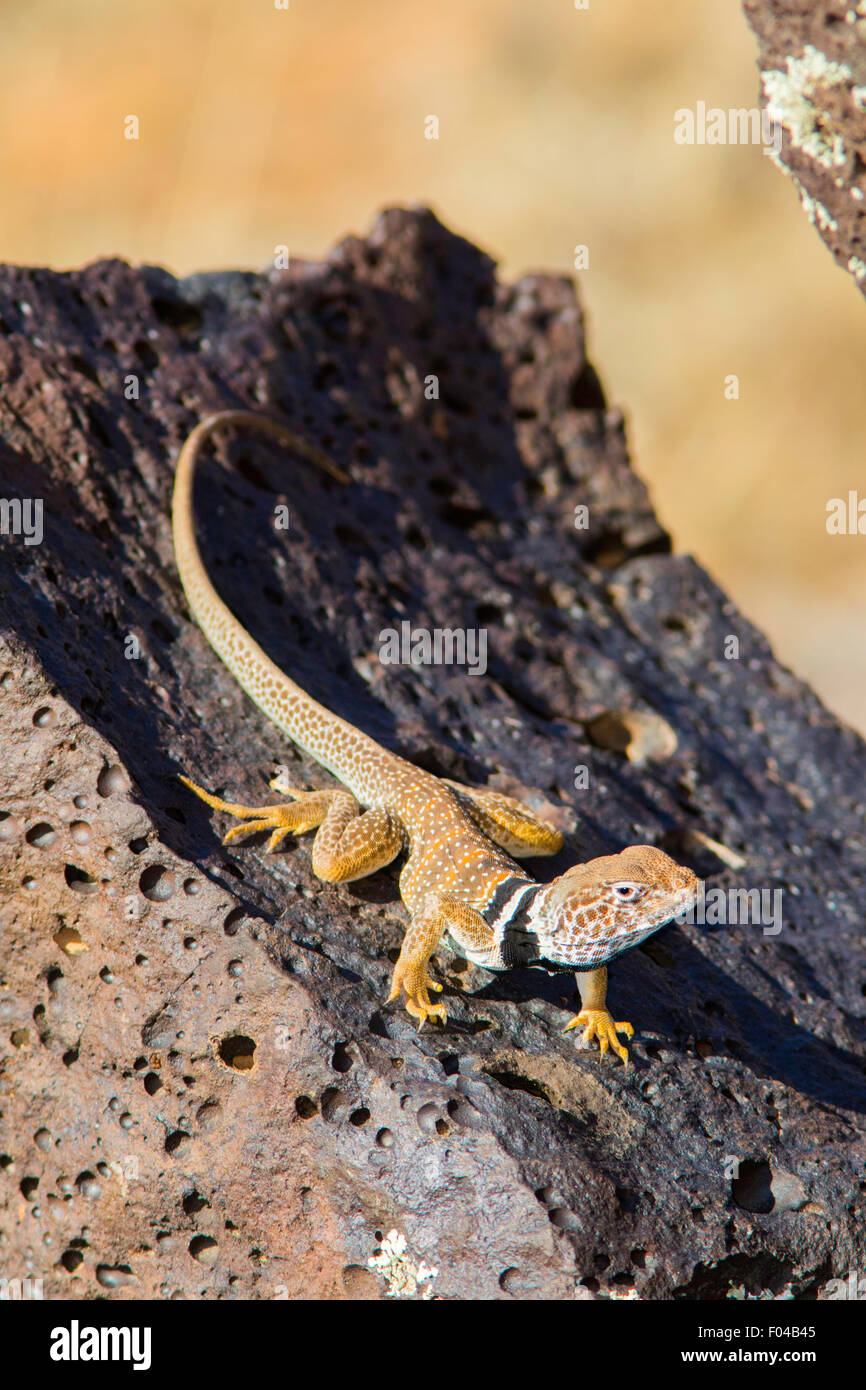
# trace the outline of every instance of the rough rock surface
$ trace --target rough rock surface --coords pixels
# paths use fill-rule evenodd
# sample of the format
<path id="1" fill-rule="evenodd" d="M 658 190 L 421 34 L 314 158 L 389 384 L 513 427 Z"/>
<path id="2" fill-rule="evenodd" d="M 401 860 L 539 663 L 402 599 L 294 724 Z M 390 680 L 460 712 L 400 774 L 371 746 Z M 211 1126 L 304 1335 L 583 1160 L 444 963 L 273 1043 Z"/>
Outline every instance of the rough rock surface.
<path id="1" fill-rule="evenodd" d="M 866 955 L 862 924 L 866 747 L 774 659 L 765 641 L 690 558 L 675 556 L 628 461 L 621 413 L 608 407 L 585 353 L 581 316 L 570 282 L 540 274 L 503 286 L 490 259 L 421 210 L 394 210 L 320 263 L 267 274 L 170 275 L 110 260 L 68 275 L 7 267 L 0 276 L 0 497 L 44 500 L 43 543 L 2 537 L 0 916 L 0 1218 L 5 1276 L 43 1278 L 46 1297 L 381 1297 L 390 1285 L 369 1259 L 392 1228 L 406 1236 L 406 1256 L 389 1270 L 392 1290 L 422 1260 L 439 1272 L 421 1287 L 445 1298 L 723 1297 L 731 1291 L 807 1297 L 866 1259 Z M 268 858 L 259 843 L 221 848 L 216 818 L 176 781 L 181 770 L 248 803 L 264 801 L 275 762 L 303 785 L 327 785 L 328 775 L 293 752 L 240 691 L 190 620 L 173 565 L 168 516 L 174 454 L 190 427 L 216 407 L 262 408 L 311 433 L 353 477 L 343 488 L 259 439 L 233 437 L 202 468 L 197 504 L 204 555 L 222 593 L 273 657 L 325 702 L 422 766 L 465 780 L 523 789 L 569 832 L 563 855 L 538 862 L 539 877 L 638 840 L 670 846 L 717 886 L 783 890 L 783 927 L 672 925 L 612 967 L 612 1010 L 638 1025 L 629 1071 L 561 1031 L 577 1001 L 572 975 L 487 975 L 443 949 L 437 957 L 451 1019 L 419 1034 L 403 1009 L 383 1004 L 404 921 L 393 869 L 350 887 L 324 887 L 310 876 L 308 839 Z M 415 626 L 486 628 L 489 672 L 380 665 L 379 632 L 408 618 Z M 274 528 L 277 504 L 289 505 L 289 531 Z"/>
<path id="2" fill-rule="evenodd" d="M 852 274 L 862 293 L 866 294 L 866 44 L 866 4 L 861 0 L 743 0 L 744 10 L 758 40 L 763 105 L 782 126 L 782 144 L 777 163 L 793 177 L 804 209 L 838 262 Z"/>

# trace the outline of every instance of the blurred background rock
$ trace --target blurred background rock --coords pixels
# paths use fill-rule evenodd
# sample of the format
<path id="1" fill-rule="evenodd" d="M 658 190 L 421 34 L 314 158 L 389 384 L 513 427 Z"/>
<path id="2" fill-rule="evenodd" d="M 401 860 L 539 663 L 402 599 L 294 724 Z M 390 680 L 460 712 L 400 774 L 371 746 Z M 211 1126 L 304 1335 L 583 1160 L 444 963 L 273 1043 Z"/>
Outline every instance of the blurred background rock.
<path id="1" fill-rule="evenodd" d="M 175 273 L 228 266 L 263 267 L 284 242 L 293 255 L 320 257 L 343 233 L 366 230 L 381 205 L 420 200 L 496 257 L 509 278 L 537 268 L 572 274 L 575 244 L 588 245 L 591 266 L 577 277 L 589 320 L 590 352 L 612 402 L 626 405 L 633 458 L 678 546 L 695 554 L 772 640 L 778 653 L 844 717 L 866 730 L 866 537 L 830 537 L 825 528 L 827 499 L 866 486 L 864 465 L 866 306 L 851 277 L 838 269 L 803 214 L 793 185 L 756 146 L 680 146 L 673 139 L 675 110 L 696 105 L 751 108 L 759 103 L 756 46 L 736 0 L 592 0 L 586 12 L 563 0 L 296 0 L 280 11 L 271 0 L 92 0 L 70 7 L 55 0 L 0 3 L 0 166 L 2 170 L 2 260 L 67 268 L 107 255 L 165 265 Z M 740 379 L 740 400 L 725 400 L 724 378 L 734 372 Z M 123 139 L 124 117 L 140 120 L 140 140 Z M 428 115 L 439 118 L 439 140 L 424 138 Z"/>

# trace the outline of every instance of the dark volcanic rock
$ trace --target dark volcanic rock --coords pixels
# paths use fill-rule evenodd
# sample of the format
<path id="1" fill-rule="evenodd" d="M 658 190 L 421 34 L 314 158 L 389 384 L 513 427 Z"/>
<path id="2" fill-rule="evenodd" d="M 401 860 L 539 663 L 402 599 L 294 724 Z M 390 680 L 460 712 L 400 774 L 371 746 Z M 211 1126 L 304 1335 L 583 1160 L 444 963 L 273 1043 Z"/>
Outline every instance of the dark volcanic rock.
<path id="1" fill-rule="evenodd" d="M 440 1297 L 724 1296 L 731 1287 L 804 1296 L 864 1261 L 866 962 L 862 924 L 866 748 L 772 657 L 767 644 L 690 558 L 675 556 L 628 461 L 621 413 L 608 408 L 587 357 L 572 284 L 543 274 L 502 286 L 489 259 L 422 211 L 391 211 L 320 264 L 272 274 L 170 275 L 107 261 L 69 275 L 9 268 L 0 275 L 0 496 L 44 500 L 42 544 L 3 537 L 0 714 L 3 747 L 0 1206 L 6 1275 L 44 1277 L 47 1296 L 379 1297 L 388 1285 L 373 1256 L 392 1229 L 409 1242 L 389 1279 L 412 1291 L 410 1259 L 439 1270 L 431 1286 Z M 327 785 L 327 774 L 295 753 L 243 695 L 190 621 L 173 564 L 168 514 L 175 453 L 190 427 L 217 407 L 264 409 L 319 442 L 353 477 L 344 488 L 258 438 L 234 436 L 202 468 L 197 504 L 204 555 L 220 591 L 273 657 L 330 707 L 430 770 L 525 792 L 565 826 L 568 848 L 539 875 L 639 840 L 694 848 L 711 887 L 781 890 L 784 919 L 776 935 L 756 924 L 670 926 L 612 967 L 612 1011 L 638 1025 L 628 1072 L 561 1031 L 577 1001 L 572 976 L 528 971 L 494 977 L 439 952 L 450 1023 L 418 1034 L 403 1009 L 383 1004 L 404 921 L 393 870 L 344 888 L 311 878 L 309 839 L 267 858 L 260 843 L 220 848 L 224 825 L 177 782 L 180 770 L 243 801 L 262 802 L 275 763 L 301 785 Z M 401 623 L 487 629 L 489 672 L 379 664 L 379 632 Z M 637 740 L 590 737 L 588 727 L 655 730 Z M 277 504 L 289 506 L 289 531 L 274 528 Z"/>
<path id="2" fill-rule="evenodd" d="M 758 41 L 763 105 L 782 128 L 782 143 L 777 162 L 793 179 L 803 207 L 839 265 L 846 269 L 866 295 L 866 101 L 866 9 L 860 0 L 743 0 L 743 7 Z"/>

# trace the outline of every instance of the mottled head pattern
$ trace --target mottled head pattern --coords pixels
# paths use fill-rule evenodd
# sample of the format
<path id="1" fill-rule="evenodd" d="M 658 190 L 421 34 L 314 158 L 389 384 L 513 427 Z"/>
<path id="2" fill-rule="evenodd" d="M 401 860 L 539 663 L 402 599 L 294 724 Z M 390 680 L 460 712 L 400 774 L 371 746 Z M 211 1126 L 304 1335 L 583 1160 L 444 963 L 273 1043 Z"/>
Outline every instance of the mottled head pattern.
<path id="1" fill-rule="evenodd" d="M 636 844 L 615 855 L 600 857 L 575 867 L 552 882 L 544 892 L 534 915 L 533 927 L 545 960 L 583 970 L 604 965 L 622 952 L 633 947 L 694 903 L 699 881 L 695 874 L 655 847 Z"/>

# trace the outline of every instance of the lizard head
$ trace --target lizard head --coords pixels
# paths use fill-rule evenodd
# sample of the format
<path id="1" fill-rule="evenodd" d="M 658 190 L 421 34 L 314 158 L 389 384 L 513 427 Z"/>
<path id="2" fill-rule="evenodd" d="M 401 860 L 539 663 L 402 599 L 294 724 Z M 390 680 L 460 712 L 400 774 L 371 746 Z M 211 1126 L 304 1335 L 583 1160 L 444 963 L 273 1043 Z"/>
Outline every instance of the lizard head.
<path id="1" fill-rule="evenodd" d="M 539 900 L 532 925 L 545 960 L 581 970 L 597 968 L 646 938 L 667 922 L 694 904 L 699 882 L 695 874 L 655 847 L 635 844 L 614 855 L 600 857 L 577 866 L 554 880 Z"/>

